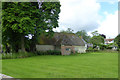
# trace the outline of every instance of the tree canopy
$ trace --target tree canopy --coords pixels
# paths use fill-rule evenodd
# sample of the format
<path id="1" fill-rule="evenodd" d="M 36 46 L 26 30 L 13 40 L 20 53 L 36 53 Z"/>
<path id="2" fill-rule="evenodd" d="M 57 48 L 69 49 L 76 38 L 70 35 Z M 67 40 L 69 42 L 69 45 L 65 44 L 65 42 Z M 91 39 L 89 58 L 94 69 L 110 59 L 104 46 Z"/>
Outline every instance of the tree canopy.
<path id="1" fill-rule="evenodd" d="M 90 33 L 94 36 L 99 36 L 99 34 L 97 30 Z"/>
<path id="2" fill-rule="evenodd" d="M 48 33 L 48 34 L 53 32 L 52 29 L 58 27 L 58 22 L 57 20 L 59 19 L 59 15 L 58 15 L 60 12 L 60 3 L 58 2 L 42 2 L 44 3 L 40 6 L 42 6 L 39 10 L 38 5 L 38 3 L 36 2 L 3 2 L 2 5 L 2 30 L 3 44 L 9 43 L 13 48 L 14 50 L 16 46 L 17 47 L 21 49 L 22 49 L 23 53 L 25 51 L 25 47 L 24 49 L 25 43 L 24 45 L 25 40 L 27 40 L 25 36 L 29 35 L 30 34 L 35 38 L 42 33 Z M 48 30 L 47 32 L 45 31 Z M 20 46 L 17 45 L 22 45 Z"/>
<path id="3" fill-rule="evenodd" d="M 106 35 L 102 34 L 98 34 L 101 36 L 105 39 L 106 37 Z"/>
<path id="4" fill-rule="evenodd" d="M 104 44 L 104 38 L 101 36 L 94 36 L 90 39 L 90 43 L 91 43 L 95 46 L 93 47 L 101 46 L 99 45 Z"/>
<path id="5" fill-rule="evenodd" d="M 115 43 L 116 43 L 119 49 L 120 49 L 120 33 L 115 39 Z"/>
<path id="6" fill-rule="evenodd" d="M 70 28 L 66 29 L 68 30 L 62 30 L 59 32 L 66 33 L 73 33 L 73 31 L 75 31 Z"/>
<path id="7" fill-rule="evenodd" d="M 91 37 L 89 36 L 85 30 L 81 30 L 81 31 L 76 32 L 76 35 L 83 38 L 86 42 L 89 42 Z"/>

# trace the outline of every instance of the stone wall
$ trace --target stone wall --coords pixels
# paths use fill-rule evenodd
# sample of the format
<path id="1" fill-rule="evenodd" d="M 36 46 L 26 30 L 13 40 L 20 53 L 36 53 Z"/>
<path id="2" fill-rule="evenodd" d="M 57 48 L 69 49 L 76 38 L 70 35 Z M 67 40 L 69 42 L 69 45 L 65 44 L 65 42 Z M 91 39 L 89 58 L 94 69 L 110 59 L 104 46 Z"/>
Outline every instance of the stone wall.
<path id="1" fill-rule="evenodd" d="M 45 51 L 50 50 L 54 50 L 56 48 L 52 45 L 36 45 L 36 50 L 39 51 Z"/>

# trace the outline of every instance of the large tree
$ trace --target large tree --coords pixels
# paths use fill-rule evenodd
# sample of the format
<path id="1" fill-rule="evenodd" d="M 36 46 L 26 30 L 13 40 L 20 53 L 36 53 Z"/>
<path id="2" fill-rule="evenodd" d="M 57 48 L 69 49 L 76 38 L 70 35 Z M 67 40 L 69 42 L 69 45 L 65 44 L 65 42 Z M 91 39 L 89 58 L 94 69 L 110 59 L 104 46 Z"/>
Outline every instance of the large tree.
<path id="1" fill-rule="evenodd" d="M 64 33 L 73 33 L 74 30 L 70 29 L 72 28 L 67 28 L 67 30 L 62 30 L 59 32 Z"/>
<path id="2" fill-rule="evenodd" d="M 105 39 L 106 39 L 106 35 L 102 34 L 98 34 L 101 36 Z"/>
<path id="3" fill-rule="evenodd" d="M 59 15 L 58 15 L 60 12 L 60 3 L 58 2 L 46 2 L 42 3 L 41 7 L 39 10 L 38 3 L 36 2 L 4 2 L 2 6 L 3 13 L 2 16 L 2 26 L 3 30 L 2 28 L 3 36 L 3 42 L 4 44 L 8 43 L 12 45 L 12 48 L 14 45 L 14 49 L 16 45 L 19 49 L 20 47 L 22 51 L 25 52 L 25 40 L 29 40 L 24 37 L 30 34 L 34 37 L 31 38 L 33 39 L 32 41 L 36 42 L 36 38 L 39 37 L 36 35 L 39 35 L 44 32 L 45 34 L 47 29 L 48 30 L 47 33 L 49 33 L 53 32 L 52 29 L 58 27 L 58 22 L 57 20 L 59 19 Z M 20 45 L 22 46 L 17 46 Z"/>
<path id="4" fill-rule="evenodd" d="M 91 41 L 90 40 L 90 37 L 85 30 L 81 30 L 81 31 L 76 32 L 76 36 L 77 34 L 80 38 L 80 36 L 87 42 Z"/>
<path id="5" fill-rule="evenodd" d="M 116 43 L 119 49 L 120 49 L 120 33 L 115 39 L 115 43 Z"/>
<path id="6" fill-rule="evenodd" d="M 104 38 L 101 36 L 93 36 L 90 40 L 90 41 L 94 46 L 94 48 L 101 45 L 102 44 L 104 44 Z"/>
<path id="7" fill-rule="evenodd" d="M 97 30 L 90 33 L 94 36 L 99 36 L 99 34 Z"/>

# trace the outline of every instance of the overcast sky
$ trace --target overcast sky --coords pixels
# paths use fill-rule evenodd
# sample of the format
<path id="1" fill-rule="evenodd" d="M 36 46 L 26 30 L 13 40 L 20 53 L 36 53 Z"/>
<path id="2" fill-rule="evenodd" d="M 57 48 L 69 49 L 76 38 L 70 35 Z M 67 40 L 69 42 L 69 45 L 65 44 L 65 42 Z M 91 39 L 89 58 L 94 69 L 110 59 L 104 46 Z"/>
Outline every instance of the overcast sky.
<path id="1" fill-rule="evenodd" d="M 97 30 L 98 30 L 99 33 L 104 34 L 108 37 L 106 38 L 113 38 L 117 36 L 118 32 L 118 0 L 60 0 L 61 6 L 61 13 L 58 15 L 60 16 L 58 22 L 59 20 L 59 27 L 53 30 L 58 32 L 62 30 L 67 30 L 65 29 L 70 28 L 76 32 L 82 30 L 86 30 L 88 32 L 89 36 L 91 32 Z"/>

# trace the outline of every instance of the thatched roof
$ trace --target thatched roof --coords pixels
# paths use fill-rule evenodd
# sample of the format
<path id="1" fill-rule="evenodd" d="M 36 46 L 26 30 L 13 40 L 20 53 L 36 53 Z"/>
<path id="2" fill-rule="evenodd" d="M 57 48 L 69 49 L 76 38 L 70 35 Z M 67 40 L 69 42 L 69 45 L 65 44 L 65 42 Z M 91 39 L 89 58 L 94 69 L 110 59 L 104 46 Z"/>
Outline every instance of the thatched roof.
<path id="1" fill-rule="evenodd" d="M 41 39 L 42 38 L 44 42 L 44 44 L 49 45 L 57 45 L 55 46 L 63 45 L 67 45 L 71 46 L 72 45 L 81 46 L 85 46 L 85 43 L 83 39 L 78 37 L 78 36 L 72 33 L 54 33 L 53 37 L 51 38 L 45 38 L 44 36 L 44 39 L 42 35 Z M 40 44 L 41 44 L 41 43 L 40 42 Z"/>

